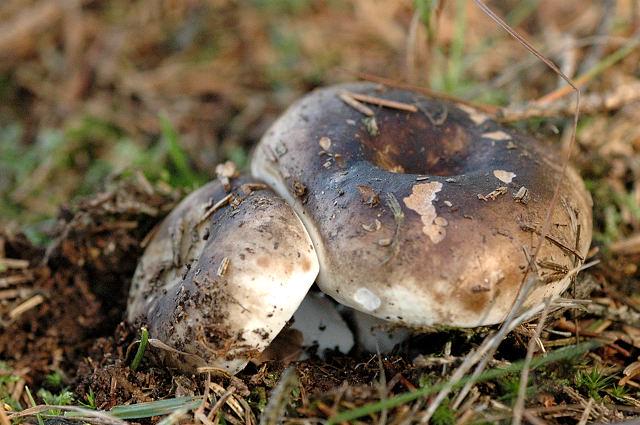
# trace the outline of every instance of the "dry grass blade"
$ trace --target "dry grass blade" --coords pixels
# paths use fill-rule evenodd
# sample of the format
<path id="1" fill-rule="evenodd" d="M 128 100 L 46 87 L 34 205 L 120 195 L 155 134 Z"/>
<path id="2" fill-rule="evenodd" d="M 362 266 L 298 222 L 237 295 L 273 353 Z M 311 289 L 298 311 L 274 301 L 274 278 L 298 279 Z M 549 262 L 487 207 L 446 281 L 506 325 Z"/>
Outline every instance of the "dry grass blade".
<path id="1" fill-rule="evenodd" d="M 531 338 L 528 345 L 527 352 L 521 373 L 517 399 L 513 409 L 513 416 L 512 425 L 520 425 L 522 422 L 522 418 L 525 411 L 525 399 L 531 362 L 536 348 L 536 344 L 539 339 L 545 324 L 550 305 L 553 300 L 548 298 L 545 302 L 545 307 L 539 320 L 534 334 Z"/>
<path id="2" fill-rule="evenodd" d="M 627 238 L 617 241 L 611 244 L 609 248 L 613 252 L 619 254 L 636 254 L 640 253 L 640 233 L 637 233 Z"/>
<path id="3" fill-rule="evenodd" d="M 471 378 L 464 387 L 452 405 L 454 409 L 458 408 L 468 393 L 475 381 L 485 368 L 489 358 L 488 352 L 492 354 L 506 336 L 511 331 L 520 324 L 530 319 L 543 310 L 544 305 L 540 304 L 533 307 L 527 310 L 519 316 L 516 316 L 533 286 L 536 278 L 530 277 L 521 288 L 517 298 L 499 331 L 487 337 L 483 342 L 480 347 L 466 356 L 462 364 L 457 368 L 449 379 L 446 385 L 438 394 L 430 404 L 421 420 L 422 423 L 428 423 L 438 407 L 445 399 L 456 384 L 463 379 L 466 374 L 474 365 L 479 364 Z"/>
<path id="4" fill-rule="evenodd" d="M 200 220 L 199 223 L 201 223 L 208 219 L 211 215 L 224 206 L 230 201 L 233 196 L 232 194 L 228 194 L 217 202 L 211 207 L 206 211 Z"/>
<path id="5" fill-rule="evenodd" d="M 1 268 L 12 269 L 25 269 L 29 267 L 29 261 L 25 260 L 17 259 L 4 258 L 0 258 L 0 270 Z"/>
<path id="6" fill-rule="evenodd" d="M 269 401 L 261 417 L 260 424 L 263 425 L 275 425 L 280 423 L 280 419 L 288 403 L 291 391 L 297 384 L 298 380 L 294 367 L 289 367 L 283 372 L 277 385 L 273 390 Z"/>
<path id="7" fill-rule="evenodd" d="M 94 422 L 109 425 L 127 425 L 129 424 L 125 421 L 112 416 L 107 413 L 99 411 L 73 406 L 43 405 L 36 406 L 8 415 L 9 419 L 14 420 L 21 418 L 29 417 L 52 410 L 58 410 L 72 412 L 79 414 L 75 416 L 81 416 L 86 419 L 91 418 Z"/>
<path id="8" fill-rule="evenodd" d="M 213 405 L 208 414 L 206 419 L 211 420 L 218 412 L 227 402 L 227 401 L 234 393 L 236 389 L 234 387 L 230 387 L 230 388 L 226 390 L 224 394 L 218 398 L 217 402 Z"/>
<path id="9" fill-rule="evenodd" d="M 563 87 L 540 98 L 538 102 L 542 104 L 554 101 L 568 94 L 572 88 L 579 91 L 577 87 L 583 85 L 601 73 L 606 69 L 625 57 L 640 46 L 640 35 L 636 35 L 618 50 L 610 55 L 591 69 L 578 77 L 570 84 L 571 88 Z"/>
<path id="10" fill-rule="evenodd" d="M 467 366 L 467 372 L 475 364 L 480 362 L 474 371 L 471 380 L 465 384 L 452 405 L 454 409 L 459 407 L 466 397 L 473 386 L 477 378 L 482 372 L 488 363 L 494 351 L 507 334 L 514 328 L 513 324 L 516 314 L 522 306 L 535 283 L 535 277 L 529 277 L 521 287 L 514 303 L 510 311 L 498 332 L 485 338 L 479 350 L 483 351 L 482 355 L 475 361 Z M 463 362 L 459 369 L 466 364 Z"/>
<path id="11" fill-rule="evenodd" d="M 589 398 L 589 400 L 586 406 L 578 424 L 579 425 L 586 425 L 587 423 L 592 410 L 594 400 L 592 399 L 594 398 Z"/>

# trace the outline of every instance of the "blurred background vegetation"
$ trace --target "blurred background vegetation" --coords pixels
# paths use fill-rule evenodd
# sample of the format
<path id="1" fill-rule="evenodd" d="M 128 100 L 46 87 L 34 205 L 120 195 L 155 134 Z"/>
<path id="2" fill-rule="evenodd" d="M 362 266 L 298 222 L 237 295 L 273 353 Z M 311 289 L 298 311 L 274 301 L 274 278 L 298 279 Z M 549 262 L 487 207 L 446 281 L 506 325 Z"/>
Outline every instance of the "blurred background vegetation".
<path id="1" fill-rule="evenodd" d="M 47 227 L 60 207 L 80 196 L 95 193 L 115 178 L 141 169 L 149 180 L 189 190 L 214 176 L 215 163 L 229 159 L 245 168 L 251 148 L 272 121 L 292 101 L 314 87 L 358 78 L 360 72 L 426 87 L 481 103 L 505 106 L 534 100 L 562 85 L 560 79 L 498 27 L 469 0 L 351 0 L 144 0 L 5 0 L 0 3 L 0 226 L 23 229 L 36 241 L 45 241 Z M 586 82 L 585 92 L 601 93 L 640 78 L 640 52 L 628 43 L 638 38 L 639 16 L 637 0 L 500 0 L 488 4 L 572 76 L 580 76 L 600 66 L 600 72 Z M 640 227 L 640 131 L 637 125 L 640 109 L 636 102 L 618 110 L 582 116 L 574 158 L 596 200 L 597 240 L 607 244 L 636 235 Z M 567 116 L 517 123 L 555 143 L 567 137 Z M 612 64 L 605 60 L 626 48 Z"/>

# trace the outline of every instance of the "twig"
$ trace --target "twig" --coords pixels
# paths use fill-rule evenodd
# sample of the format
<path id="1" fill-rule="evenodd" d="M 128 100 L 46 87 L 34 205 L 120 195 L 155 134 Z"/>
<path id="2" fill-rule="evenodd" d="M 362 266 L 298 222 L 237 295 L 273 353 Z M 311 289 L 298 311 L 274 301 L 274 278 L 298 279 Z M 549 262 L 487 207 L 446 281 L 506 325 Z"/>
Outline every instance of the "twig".
<path id="1" fill-rule="evenodd" d="M 372 104 L 389 108 L 401 110 L 409 112 L 417 112 L 418 108 L 414 105 L 405 103 L 382 98 L 372 96 L 358 93 L 348 92 L 347 94 L 354 99 L 365 103 Z"/>
<path id="2" fill-rule="evenodd" d="M 9 312 L 9 316 L 11 320 L 14 320 L 29 310 L 36 307 L 40 304 L 46 300 L 43 295 L 37 294 L 17 306 Z"/>
<path id="3" fill-rule="evenodd" d="M 619 85 L 609 92 L 601 93 L 591 93 L 584 96 L 581 102 L 581 112 L 584 114 L 594 114 L 621 109 L 626 105 L 636 102 L 640 100 L 640 82 L 634 81 L 629 83 Z M 545 104 L 541 104 L 537 101 L 530 102 L 518 105 L 510 105 L 501 109 L 496 113 L 495 117 L 498 121 L 505 122 L 511 122 L 533 118 L 555 117 L 561 115 L 568 116 L 574 114 L 574 107 L 569 100 L 562 98 Z"/>
<path id="4" fill-rule="evenodd" d="M 544 233 L 544 228 L 542 232 L 537 230 L 534 226 L 526 224 L 521 225 L 522 230 L 534 232 L 542 237 L 543 233 L 544 234 L 544 238 L 551 242 L 563 250 L 573 255 L 581 261 L 584 261 L 584 257 L 574 249 L 565 245 L 554 237 L 547 233 Z M 535 254 L 532 258 L 532 262 L 535 258 Z M 540 247 L 538 246 L 536 252 Z"/>
<path id="5" fill-rule="evenodd" d="M 17 259 L 5 258 L 0 258 L 0 268 L 5 267 L 3 268 L 10 269 L 24 269 L 28 268 L 29 264 L 28 260 Z"/>
<path id="6" fill-rule="evenodd" d="M 341 92 L 338 97 L 345 103 L 359 112 L 369 117 L 373 116 L 374 112 L 367 106 L 361 103 L 353 98 L 350 93 L 346 92 Z"/>
<path id="7" fill-rule="evenodd" d="M 233 195 L 232 194 L 228 194 L 215 204 L 208 210 L 205 213 L 201 219 L 200 219 L 199 223 L 201 223 L 208 219 L 213 213 L 224 206 L 229 202 Z"/>
<path id="8" fill-rule="evenodd" d="M 578 425 L 586 425 L 588 421 L 593 405 L 594 400 L 592 399 L 594 398 L 589 398 L 589 400 L 587 404 L 579 422 L 578 421 Z"/>
<path id="9" fill-rule="evenodd" d="M 378 83 L 390 87 L 414 91 L 431 97 L 469 106 L 488 114 L 494 114 L 498 111 L 498 107 L 491 105 L 484 104 L 468 101 L 455 96 L 443 93 L 423 87 L 396 81 L 392 79 L 382 77 L 372 74 L 347 70 L 347 72 L 363 80 Z"/>

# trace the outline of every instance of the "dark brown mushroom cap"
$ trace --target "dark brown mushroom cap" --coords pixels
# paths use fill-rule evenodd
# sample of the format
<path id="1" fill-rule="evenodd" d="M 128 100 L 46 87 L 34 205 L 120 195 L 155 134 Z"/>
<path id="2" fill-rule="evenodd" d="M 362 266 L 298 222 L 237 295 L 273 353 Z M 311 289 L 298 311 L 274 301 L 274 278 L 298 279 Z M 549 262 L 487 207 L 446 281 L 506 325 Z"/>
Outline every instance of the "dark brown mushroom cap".
<path id="1" fill-rule="evenodd" d="M 308 235 L 299 219 L 287 203 L 261 183 L 253 179 L 239 178 L 232 181 L 228 192 L 219 181 L 211 182 L 186 197 L 160 225 L 139 263 L 133 279 L 128 306 L 128 321 L 147 324 L 152 338 L 158 339 L 178 351 L 165 351 L 167 361 L 182 369 L 191 370 L 200 366 L 217 366 L 234 374 L 266 347 L 289 321 L 313 283 L 318 272 L 317 256 Z"/>
<path id="2" fill-rule="evenodd" d="M 320 258 L 319 287 L 341 303 L 381 318 L 416 327 L 431 325 L 475 326 L 499 323 L 509 310 L 522 281 L 528 258 L 534 252 L 547 210 L 553 206 L 549 236 L 543 243 L 538 258 L 540 282 L 529 298 L 529 304 L 565 290 L 569 282 L 565 273 L 582 262 L 590 244 L 592 227 L 591 199 L 577 173 L 570 167 L 562 181 L 559 202 L 551 207 L 550 203 L 560 167 L 559 156 L 536 140 L 499 125 L 472 108 L 430 98 L 414 92 L 360 82 L 317 90 L 294 104 L 269 130 L 255 150 L 251 172 L 271 185 L 294 206 L 310 234 Z M 370 118 L 340 98 L 346 93 L 357 93 L 413 105 L 415 112 L 367 104 L 373 113 Z"/>

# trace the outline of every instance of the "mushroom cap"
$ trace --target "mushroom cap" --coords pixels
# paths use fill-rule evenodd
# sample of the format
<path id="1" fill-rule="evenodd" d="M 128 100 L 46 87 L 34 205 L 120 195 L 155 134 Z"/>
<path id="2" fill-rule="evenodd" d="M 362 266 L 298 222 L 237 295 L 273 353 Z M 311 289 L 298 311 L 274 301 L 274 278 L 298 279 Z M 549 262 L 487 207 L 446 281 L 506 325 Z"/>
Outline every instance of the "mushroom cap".
<path id="1" fill-rule="evenodd" d="M 128 302 L 128 321 L 146 323 L 152 338 L 156 338 L 178 351 L 167 351 L 165 358 L 173 365 L 185 370 L 192 370 L 200 366 L 215 366 L 235 374 L 270 343 L 291 318 L 316 278 L 319 266 L 313 245 L 300 220 L 284 200 L 253 179 L 240 178 L 233 180 L 228 194 L 220 182 L 214 181 L 191 193 L 164 220 L 153 237 L 138 265 L 133 279 Z"/>
<path id="2" fill-rule="evenodd" d="M 294 207 L 311 236 L 320 260 L 319 288 L 339 302 L 376 317 L 416 328 L 435 325 L 470 327 L 499 323 L 505 318 L 520 288 L 529 259 L 539 241 L 547 209 L 552 208 L 550 231 L 537 256 L 539 280 L 526 302 L 527 306 L 564 291 L 570 282 L 566 272 L 581 264 L 590 245 L 592 228 L 592 201 L 577 173 L 570 166 L 562 180 L 557 205 L 550 205 L 560 169 L 558 156 L 535 139 L 505 128 L 473 108 L 423 96 L 415 92 L 366 83 L 354 83 L 316 90 L 294 104 L 276 121 L 257 146 L 252 159 L 252 174 L 268 183 Z M 367 104 L 373 115 L 369 117 L 343 101 L 344 93 L 357 93 L 414 105 L 416 112 Z"/>

